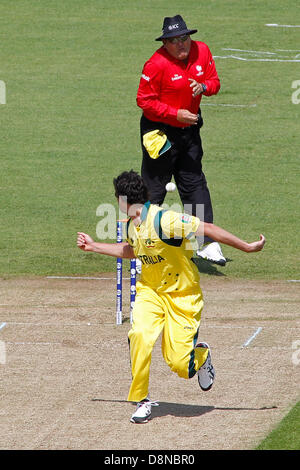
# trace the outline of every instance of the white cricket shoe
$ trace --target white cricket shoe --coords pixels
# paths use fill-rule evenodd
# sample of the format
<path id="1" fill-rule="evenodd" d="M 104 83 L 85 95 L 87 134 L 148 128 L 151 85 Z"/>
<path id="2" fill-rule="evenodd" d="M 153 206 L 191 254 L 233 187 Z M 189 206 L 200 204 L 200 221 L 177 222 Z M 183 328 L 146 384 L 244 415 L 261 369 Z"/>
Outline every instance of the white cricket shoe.
<path id="1" fill-rule="evenodd" d="M 223 254 L 220 245 L 216 242 L 212 242 L 205 245 L 200 249 L 196 251 L 197 256 L 198 256 L 211 262 L 222 266 L 225 266 L 226 262 L 226 259 Z"/>
<path id="2" fill-rule="evenodd" d="M 142 267 L 142 263 L 140 259 L 136 258 L 136 272 L 139 274 L 141 274 Z"/>
<path id="3" fill-rule="evenodd" d="M 198 381 L 200 388 L 204 391 L 209 391 L 212 386 L 214 382 L 215 378 L 215 370 L 212 364 L 211 359 L 210 349 L 208 344 L 204 342 L 200 343 L 198 343 L 196 347 L 207 348 L 208 350 L 208 355 L 206 360 L 202 366 L 200 368 L 197 373 L 198 375 Z"/>
<path id="4" fill-rule="evenodd" d="M 130 420 L 131 422 L 139 424 L 142 423 L 147 423 L 151 418 L 151 407 L 154 406 L 159 406 L 157 402 L 152 402 L 147 398 L 141 401 L 142 402 L 137 403 L 137 407 Z"/>

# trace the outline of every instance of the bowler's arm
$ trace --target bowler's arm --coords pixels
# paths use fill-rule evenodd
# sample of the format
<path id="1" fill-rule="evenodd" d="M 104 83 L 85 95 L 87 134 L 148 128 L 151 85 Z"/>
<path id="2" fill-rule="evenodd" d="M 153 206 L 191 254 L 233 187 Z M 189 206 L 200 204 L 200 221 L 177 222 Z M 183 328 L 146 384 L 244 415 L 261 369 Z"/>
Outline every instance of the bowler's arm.
<path id="1" fill-rule="evenodd" d="M 127 242 L 115 243 L 105 243 L 95 242 L 88 234 L 81 232 L 77 232 L 77 246 L 82 250 L 88 252 L 93 252 L 101 254 L 115 257 L 120 258 L 129 258 L 127 259 L 135 258 L 135 255 L 133 249 Z"/>
<path id="2" fill-rule="evenodd" d="M 265 237 L 261 234 L 259 240 L 254 242 L 249 243 L 241 239 L 220 227 L 210 223 L 201 222 L 195 234 L 197 236 L 206 236 L 216 241 L 217 242 L 225 244 L 240 250 L 248 253 L 261 251 L 263 249 L 265 242 Z"/>

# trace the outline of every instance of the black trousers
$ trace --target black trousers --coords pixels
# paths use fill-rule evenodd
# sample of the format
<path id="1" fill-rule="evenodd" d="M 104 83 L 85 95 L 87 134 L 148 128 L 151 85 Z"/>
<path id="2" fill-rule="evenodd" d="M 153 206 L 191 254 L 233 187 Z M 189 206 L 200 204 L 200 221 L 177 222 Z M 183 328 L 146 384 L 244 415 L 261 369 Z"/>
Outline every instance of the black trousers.
<path id="1" fill-rule="evenodd" d="M 202 170 L 202 158 L 203 152 L 200 134 L 200 129 L 203 123 L 202 118 L 199 120 L 198 125 L 191 126 L 187 128 L 178 128 L 164 124 L 151 121 L 143 115 L 140 122 L 141 142 L 143 154 L 141 173 L 144 180 L 148 188 L 151 203 L 161 205 L 164 201 L 166 194 L 165 185 L 174 177 L 182 204 L 185 212 L 198 217 L 206 222 L 213 223 L 213 212 L 210 194 L 205 176 Z M 154 129 L 161 129 L 167 136 L 171 144 L 171 148 L 165 153 L 156 159 L 152 159 L 143 145 L 142 139 L 144 134 Z M 213 241 L 205 236 L 204 243 Z"/>

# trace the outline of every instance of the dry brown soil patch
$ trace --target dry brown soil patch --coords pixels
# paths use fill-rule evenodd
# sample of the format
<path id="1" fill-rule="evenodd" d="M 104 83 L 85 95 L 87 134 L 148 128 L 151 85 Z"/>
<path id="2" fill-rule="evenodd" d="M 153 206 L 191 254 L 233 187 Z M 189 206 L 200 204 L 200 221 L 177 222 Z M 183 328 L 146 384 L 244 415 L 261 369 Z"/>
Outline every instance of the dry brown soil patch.
<path id="1" fill-rule="evenodd" d="M 2 449 L 208 449 L 253 449 L 283 417 L 298 399 L 300 365 L 293 363 L 294 344 L 300 339 L 299 306 L 299 284 L 285 281 L 243 281 L 207 277 L 202 280 L 205 303 L 199 337 L 210 344 L 217 377 L 213 388 L 207 393 L 200 391 L 196 377 L 189 381 L 181 379 L 171 372 L 161 358 L 160 339 L 154 348 L 151 370 L 151 397 L 160 401 L 160 406 L 153 408 L 153 418 L 147 425 L 135 425 L 128 422 L 135 405 L 125 401 L 131 380 L 127 336 L 130 325 L 128 320 L 129 286 L 124 281 L 124 324 L 115 326 L 115 282 L 112 275 L 105 274 L 109 279 L 82 280 L 78 279 L 9 279 L 0 281 L 0 340 L 6 354 L 0 365 L 1 418 L 0 445 Z M 263 328 L 247 347 L 242 346 L 259 328 Z"/>

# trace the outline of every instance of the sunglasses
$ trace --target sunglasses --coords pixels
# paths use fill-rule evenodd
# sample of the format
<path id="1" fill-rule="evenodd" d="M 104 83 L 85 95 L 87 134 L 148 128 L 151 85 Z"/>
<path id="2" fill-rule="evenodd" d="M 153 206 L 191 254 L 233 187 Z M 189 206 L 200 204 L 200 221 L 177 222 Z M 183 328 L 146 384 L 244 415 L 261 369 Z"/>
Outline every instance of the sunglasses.
<path id="1" fill-rule="evenodd" d="M 180 42 L 182 43 L 186 41 L 189 37 L 189 35 L 185 34 L 187 35 L 183 35 L 178 37 L 171 38 L 168 38 L 168 41 L 173 44 L 176 44 Z"/>

